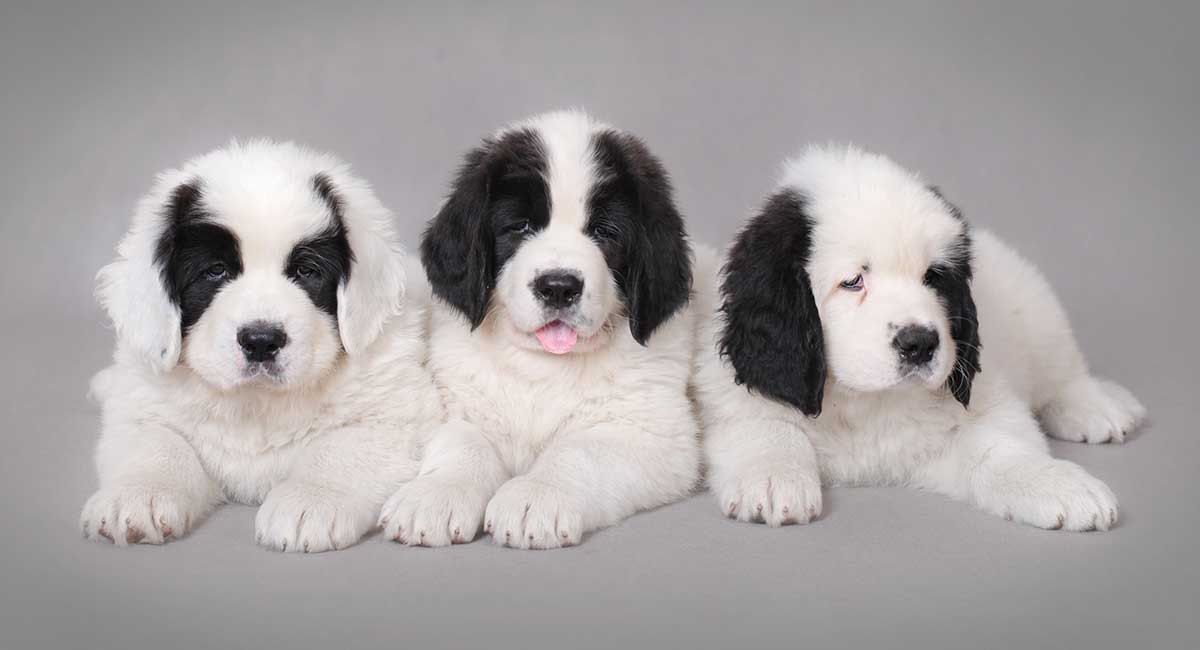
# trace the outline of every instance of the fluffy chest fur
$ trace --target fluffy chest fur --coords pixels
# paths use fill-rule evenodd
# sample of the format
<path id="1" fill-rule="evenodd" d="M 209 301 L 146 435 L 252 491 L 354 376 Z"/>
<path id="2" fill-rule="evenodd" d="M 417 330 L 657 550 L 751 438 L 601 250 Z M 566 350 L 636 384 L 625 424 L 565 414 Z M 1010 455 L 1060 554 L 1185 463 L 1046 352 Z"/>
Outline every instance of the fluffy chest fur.
<path id="1" fill-rule="evenodd" d="M 874 395 L 851 395 L 831 386 L 825 401 L 826 410 L 818 419 L 801 422 L 814 446 L 821 464 L 823 482 L 830 485 L 872 485 L 909 483 L 917 471 L 946 450 L 966 415 L 961 406 L 948 397 L 931 396 L 921 389 Z"/>
<path id="2" fill-rule="evenodd" d="M 431 366 L 451 418 L 460 418 L 481 427 L 512 473 L 523 473 L 547 444 L 565 432 L 628 422 L 644 423 L 662 418 L 665 429 L 692 418 L 686 392 L 691 354 L 690 330 L 693 315 L 686 309 L 663 326 L 647 347 L 640 346 L 630 336 L 624 322 L 611 327 L 615 339 L 605 348 L 580 355 L 555 356 L 508 345 L 491 334 L 488 322 L 472 333 L 448 307 L 435 308 L 434 335 L 431 344 Z"/>

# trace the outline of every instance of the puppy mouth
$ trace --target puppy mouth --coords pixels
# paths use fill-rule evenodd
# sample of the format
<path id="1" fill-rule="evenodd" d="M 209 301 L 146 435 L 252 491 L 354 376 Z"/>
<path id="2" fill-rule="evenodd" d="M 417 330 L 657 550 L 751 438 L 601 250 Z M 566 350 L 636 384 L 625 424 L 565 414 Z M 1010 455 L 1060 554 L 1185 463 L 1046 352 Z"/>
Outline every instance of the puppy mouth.
<path id="1" fill-rule="evenodd" d="M 252 382 L 260 381 L 273 384 L 278 384 L 283 382 L 283 368 L 276 362 L 260 362 L 248 363 L 243 370 L 243 381 Z"/>
<path id="2" fill-rule="evenodd" d="M 555 319 L 537 329 L 534 334 L 545 351 L 556 355 L 562 355 L 571 352 L 575 347 L 578 341 L 578 332 L 574 327 L 563 321 Z"/>

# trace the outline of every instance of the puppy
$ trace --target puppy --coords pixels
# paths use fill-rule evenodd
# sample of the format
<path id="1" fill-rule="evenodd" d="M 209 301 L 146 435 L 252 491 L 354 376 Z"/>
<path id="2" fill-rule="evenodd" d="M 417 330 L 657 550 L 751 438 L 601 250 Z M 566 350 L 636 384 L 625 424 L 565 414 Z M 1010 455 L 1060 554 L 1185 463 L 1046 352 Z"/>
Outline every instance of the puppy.
<path id="1" fill-rule="evenodd" d="M 689 493 L 697 481 L 699 458 L 698 431 L 686 391 L 693 349 L 694 317 L 688 308 L 691 274 L 689 243 L 665 171 L 640 140 L 576 112 L 555 112 L 506 128 L 466 155 L 450 195 L 424 234 L 421 258 L 440 305 L 435 307 L 430 347 L 431 367 L 447 406 L 449 421 L 430 441 L 418 477 L 395 493 L 381 513 L 386 536 L 410 545 L 438 546 L 473 540 L 482 523 L 498 544 L 518 548 L 552 548 L 577 544 L 588 531 L 611 525 L 638 511 L 668 503 Z"/>
<path id="2" fill-rule="evenodd" d="M 1117 522 L 1118 504 L 1110 489 L 1073 462 L 1051 458 L 1035 413 L 1050 436 L 1093 443 L 1121 440 L 1143 420 L 1144 409 L 1125 388 L 1091 377 L 1060 305 L 1039 271 L 989 233 L 971 230 L 958 210 L 921 179 L 886 158 L 851 148 L 816 148 L 786 164 L 783 182 L 739 234 L 726 259 L 718 297 L 715 278 L 698 308 L 720 315 L 701 326 L 707 350 L 697 365 L 696 394 L 701 409 L 710 486 L 728 517 L 777 525 L 809 522 L 822 512 L 821 485 L 908 485 L 945 494 L 1006 518 L 1049 529 L 1106 530 Z"/>
<path id="3" fill-rule="evenodd" d="M 84 536 L 118 544 L 159 543 L 184 536 L 221 502 L 262 503 L 256 518 L 257 541 L 266 547 L 287 551 L 321 551 L 351 546 L 371 528 L 385 499 L 417 469 L 417 433 L 440 424 L 443 411 L 425 361 L 428 291 L 415 286 L 405 295 L 406 274 L 387 211 L 364 183 L 337 159 L 287 144 L 258 141 L 214 151 L 161 174 L 152 191 L 141 201 L 115 261 L 100 272 L 98 295 L 116 327 L 117 343 L 113 365 L 93 378 L 92 391 L 102 406 L 103 428 L 95 456 L 101 487 L 85 504 L 81 520 Z"/>

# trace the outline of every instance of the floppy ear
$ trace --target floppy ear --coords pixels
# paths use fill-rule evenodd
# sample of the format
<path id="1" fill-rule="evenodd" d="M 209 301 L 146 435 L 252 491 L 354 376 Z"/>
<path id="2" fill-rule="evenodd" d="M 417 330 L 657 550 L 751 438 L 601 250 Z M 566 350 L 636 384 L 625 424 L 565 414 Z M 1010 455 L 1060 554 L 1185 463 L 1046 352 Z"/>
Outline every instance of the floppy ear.
<path id="1" fill-rule="evenodd" d="M 393 231 L 390 214 L 377 199 L 365 182 L 337 172 L 338 181 L 323 172 L 312 178 L 313 189 L 329 208 L 335 227 L 343 229 L 350 252 L 350 264 L 337 289 L 337 313 L 338 331 L 344 349 L 351 356 L 365 351 L 378 337 L 387 321 L 400 311 L 404 296 L 406 279 L 401 251 Z"/>
<path id="2" fill-rule="evenodd" d="M 784 190 L 768 198 L 763 208 L 739 234 L 727 258 L 721 290 L 724 325 L 718 349 L 733 365 L 736 383 L 772 399 L 794 406 L 812 418 L 821 413 L 826 370 L 822 328 L 806 266 L 810 254 L 812 225 L 802 196 L 793 190 Z"/>
<path id="3" fill-rule="evenodd" d="M 670 179 L 661 164 L 638 138 L 628 134 L 609 132 L 598 136 L 597 148 L 609 164 L 619 166 L 632 180 L 636 199 L 635 232 L 629 246 L 626 276 L 623 283 L 631 334 L 638 343 L 644 345 L 657 328 L 684 306 L 690 298 L 692 282 L 692 253 L 684 222 L 673 201 Z"/>
<path id="4" fill-rule="evenodd" d="M 197 180 L 182 181 L 173 187 L 165 180 L 160 182 L 163 188 L 152 192 L 140 201 L 131 228 L 117 247 L 117 258 L 98 272 L 96 295 L 114 325 L 120 343 L 143 359 L 157 372 L 168 372 L 178 364 L 182 345 L 181 313 L 177 298 L 171 295 L 167 266 L 173 247 L 174 226 L 199 209 L 202 197 L 201 185 Z"/>
<path id="5" fill-rule="evenodd" d="M 426 228 L 421 244 L 421 259 L 434 294 L 464 315 L 470 323 L 472 331 L 482 323 L 486 314 L 495 272 L 494 240 L 487 215 L 490 187 L 490 174 L 486 145 L 469 152 L 461 166 L 451 192 L 438 213 Z"/>
<path id="6" fill-rule="evenodd" d="M 953 369 L 947 381 L 947 388 L 964 407 L 969 407 L 973 379 L 981 369 L 979 360 L 981 348 L 976 309 L 971 290 L 972 273 L 972 243 L 964 217 L 959 209 L 944 198 L 938 188 L 930 185 L 929 190 L 942 201 L 952 216 L 963 222 L 963 231 L 956 246 L 951 263 L 932 267 L 926 275 L 925 283 L 936 291 L 945 307 L 950 324 L 951 336 L 955 343 L 956 357 Z"/>

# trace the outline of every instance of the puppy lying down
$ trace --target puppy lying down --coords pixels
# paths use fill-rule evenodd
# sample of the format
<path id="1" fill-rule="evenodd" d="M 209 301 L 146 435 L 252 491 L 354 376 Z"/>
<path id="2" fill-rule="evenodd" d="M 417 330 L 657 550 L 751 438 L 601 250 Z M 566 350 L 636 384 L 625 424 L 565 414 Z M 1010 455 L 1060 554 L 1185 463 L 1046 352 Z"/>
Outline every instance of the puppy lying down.
<path id="1" fill-rule="evenodd" d="M 323 551 L 352 545 L 372 527 L 386 498 L 417 471 L 418 436 L 442 421 L 440 401 L 424 363 L 428 292 L 418 269 L 405 291 L 406 273 L 387 213 L 367 185 L 336 159 L 291 145 L 258 141 L 217 150 L 160 175 L 152 191 L 140 203 L 115 261 L 100 272 L 98 295 L 116 327 L 117 343 L 113 365 L 95 376 L 92 392 L 102 405 L 103 425 L 95 456 L 101 487 L 85 504 L 80 522 L 85 536 L 118 544 L 159 543 L 184 536 L 224 500 L 261 505 L 256 520 L 256 540 L 267 547 L 289 551 Z"/>
<path id="2" fill-rule="evenodd" d="M 385 536 L 408 545 L 438 546 L 471 541 L 481 529 L 501 545 L 525 550 L 577 545 L 586 533 L 615 523 L 636 512 L 668 503 L 689 494 L 698 481 L 700 451 L 695 419 L 687 394 L 693 350 L 694 316 L 688 305 L 691 275 L 689 244 L 665 171 L 642 141 L 576 111 L 544 114 L 501 131 L 465 156 L 451 193 L 423 237 L 422 258 L 439 303 L 434 310 L 429 363 L 447 404 L 448 420 L 427 446 L 419 477 L 395 492 L 380 515 Z"/>
<path id="3" fill-rule="evenodd" d="M 1051 458 L 1044 435 L 1088 443 L 1119 442 L 1143 420 L 1145 410 L 1125 388 L 1091 376 L 1060 304 L 1039 271 L 989 233 L 971 230 L 958 210 L 918 177 L 884 157 L 849 148 L 816 148 L 787 163 L 782 183 L 735 239 L 718 278 L 713 262 L 697 280 L 697 312 L 717 315 L 702 325 L 695 389 L 701 412 L 710 487 L 728 517 L 773 525 L 809 522 L 822 512 L 821 485 L 911 485 L 966 501 L 997 515 L 1047 529 L 1106 530 L 1118 521 L 1118 502 L 1107 486 L 1073 462 Z"/>

